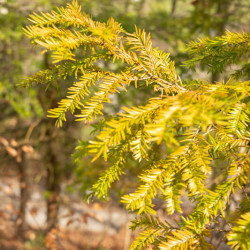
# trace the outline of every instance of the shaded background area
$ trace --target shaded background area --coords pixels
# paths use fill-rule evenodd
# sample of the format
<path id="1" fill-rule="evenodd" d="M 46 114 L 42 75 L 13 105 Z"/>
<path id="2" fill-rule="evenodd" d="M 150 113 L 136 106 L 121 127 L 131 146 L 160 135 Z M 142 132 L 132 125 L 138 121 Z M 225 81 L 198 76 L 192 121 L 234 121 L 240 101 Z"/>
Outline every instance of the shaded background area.
<path id="1" fill-rule="evenodd" d="M 31 44 L 23 34 L 22 27 L 29 24 L 28 17 L 32 12 L 49 11 L 67 3 L 61 0 L 0 0 L 0 161 L 0 249 L 127 249 L 134 236 L 129 229 L 129 219 L 133 218 L 118 201 L 121 194 L 134 190 L 137 167 L 133 165 L 122 181 L 114 185 L 107 203 L 96 201 L 88 206 L 83 199 L 88 193 L 88 189 L 96 180 L 107 164 L 99 161 L 90 164 L 91 158 L 86 157 L 80 161 L 73 161 L 78 155 L 71 157 L 79 139 L 86 141 L 98 133 L 99 128 L 96 123 L 88 124 L 76 123 L 71 115 L 64 127 L 59 129 L 54 126 L 54 120 L 46 117 L 46 110 L 56 107 L 57 102 L 66 90 L 67 84 L 74 79 L 59 79 L 48 87 L 42 84 L 29 90 L 16 87 L 24 77 L 51 66 L 50 53 L 42 53 L 40 48 Z M 186 58 L 186 43 L 198 38 L 222 35 L 226 29 L 233 31 L 250 31 L 249 0 L 105 0 L 78 0 L 85 12 L 90 14 L 95 20 L 106 21 L 111 16 L 120 23 L 126 31 L 133 32 L 135 25 L 151 33 L 154 46 L 171 53 L 171 57 L 176 63 L 177 72 L 187 81 L 190 76 L 211 81 L 219 80 L 221 75 L 203 73 L 208 70 L 201 68 L 196 72 L 187 71 L 182 65 Z M 121 106 L 138 105 L 146 102 L 153 94 L 153 90 L 140 90 L 130 89 L 128 93 L 113 97 L 114 105 L 108 105 L 104 111 L 107 116 L 115 113 Z M 184 215 L 192 211 L 192 205 L 187 199 L 183 201 Z M 229 210 L 234 210 L 241 197 L 236 194 Z M 103 68 L 119 69 L 121 64 L 102 64 Z M 164 205 L 159 203 L 159 216 L 166 217 Z M 219 249 L 227 249 L 223 242 L 218 241 Z M 179 219 L 177 214 L 167 220 Z M 218 235 L 214 235 L 212 239 L 216 242 Z M 216 183 L 216 174 L 212 182 Z"/>

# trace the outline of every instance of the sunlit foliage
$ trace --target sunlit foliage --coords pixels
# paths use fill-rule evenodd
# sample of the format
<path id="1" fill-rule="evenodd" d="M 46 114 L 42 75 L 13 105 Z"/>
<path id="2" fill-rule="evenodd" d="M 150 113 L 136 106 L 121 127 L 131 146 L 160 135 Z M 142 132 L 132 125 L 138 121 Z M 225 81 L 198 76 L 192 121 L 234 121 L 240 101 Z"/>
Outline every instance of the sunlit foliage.
<path id="1" fill-rule="evenodd" d="M 33 24 L 25 28 L 25 33 L 34 43 L 42 46 L 47 51 L 51 51 L 54 63 L 53 67 L 24 80 L 21 86 L 31 86 L 33 82 L 47 84 L 59 77 L 74 76 L 76 79 L 68 89 L 65 98 L 58 102 L 58 106 L 48 111 L 49 117 L 56 118 L 56 126 L 62 126 L 68 112 L 76 116 L 77 120 L 87 122 L 94 120 L 98 116 L 102 116 L 105 103 L 111 103 L 111 96 L 134 86 L 140 91 L 140 87 L 150 88 L 153 84 L 157 96 L 150 99 L 146 105 L 125 107 L 110 119 L 106 120 L 99 135 L 87 144 L 81 144 L 87 152 L 94 155 L 93 161 L 100 157 L 112 163 L 92 188 L 90 197 L 107 198 L 112 183 L 119 180 L 126 171 L 125 166 L 129 155 L 137 162 L 140 171 L 138 188 L 134 192 L 123 196 L 121 201 L 127 205 L 128 210 L 138 212 L 138 217 L 132 221 L 132 229 L 140 228 L 142 232 L 132 244 L 130 249 L 143 249 L 151 245 L 161 249 L 212 249 L 213 247 L 207 240 L 214 229 L 209 226 L 219 216 L 225 216 L 225 210 L 232 194 L 247 185 L 249 172 L 249 132 L 248 128 L 249 118 L 249 81 L 245 80 L 247 76 L 246 72 L 247 62 L 243 64 L 249 56 L 250 35 L 246 33 L 241 34 L 228 32 L 223 36 L 190 43 L 188 48 L 193 58 L 185 64 L 192 68 L 198 67 L 197 63 L 208 66 L 211 72 L 223 72 L 231 65 L 239 64 L 240 68 L 230 73 L 225 81 L 209 83 L 196 79 L 186 81 L 176 73 L 174 62 L 170 59 L 169 54 L 153 47 L 149 35 L 145 31 L 136 28 L 134 33 L 127 33 L 111 17 L 106 24 L 95 21 L 82 11 L 77 1 L 50 13 L 32 14 L 29 19 Z M 154 202 L 157 197 L 166 203 L 167 214 L 182 213 L 180 197 L 185 193 L 195 205 L 194 211 L 179 222 L 177 228 L 157 217 Z M 233 227 L 228 236 L 229 243 L 235 247 L 247 249 L 247 242 L 241 241 L 242 235 L 249 233 L 248 213 L 238 221 L 238 226 Z M 124 67 L 117 72 L 104 69 L 98 66 L 102 61 L 123 63 Z M 218 167 L 218 158 L 226 162 L 220 165 L 222 176 L 216 186 L 212 187 L 209 182 Z M 162 145 L 171 150 L 154 157 L 154 145 Z"/>

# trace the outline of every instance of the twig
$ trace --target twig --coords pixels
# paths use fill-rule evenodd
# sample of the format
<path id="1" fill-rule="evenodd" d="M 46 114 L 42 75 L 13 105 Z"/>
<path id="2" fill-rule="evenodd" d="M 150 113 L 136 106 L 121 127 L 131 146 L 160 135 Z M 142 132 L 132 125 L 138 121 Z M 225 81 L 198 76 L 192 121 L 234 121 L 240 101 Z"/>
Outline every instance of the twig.
<path id="1" fill-rule="evenodd" d="M 30 137 L 34 129 L 41 121 L 41 119 L 38 119 L 38 120 L 31 124 L 30 127 L 29 127 L 25 137 L 24 141 L 27 141 L 27 143 L 30 139 Z"/>

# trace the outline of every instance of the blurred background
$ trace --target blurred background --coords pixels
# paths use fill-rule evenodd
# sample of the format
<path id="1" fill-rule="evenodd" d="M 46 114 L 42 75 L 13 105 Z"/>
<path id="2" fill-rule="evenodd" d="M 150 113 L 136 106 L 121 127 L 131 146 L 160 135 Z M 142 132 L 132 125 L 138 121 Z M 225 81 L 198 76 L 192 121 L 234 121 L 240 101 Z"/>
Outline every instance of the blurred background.
<path id="1" fill-rule="evenodd" d="M 129 229 L 129 219 L 133 218 L 119 202 L 120 195 L 133 190 L 137 172 L 135 163 L 129 161 L 130 167 L 122 181 L 114 185 L 107 202 L 95 201 L 88 205 L 83 199 L 88 193 L 88 189 L 96 180 L 107 164 L 100 160 L 92 163 L 88 156 L 76 161 L 84 153 L 79 151 L 74 153 L 77 144 L 83 145 L 86 141 L 97 133 L 100 128 L 97 123 L 87 124 L 76 122 L 69 116 L 66 124 L 60 130 L 54 126 L 54 120 L 46 118 L 46 110 L 55 107 L 72 79 L 59 79 L 50 88 L 42 84 L 30 89 L 22 89 L 17 86 L 23 78 L 50 67 L 51 62 L 49 53 L 42 54 L 41 48 L 30 44 L 29 40 L 24 36 L 22 28 L 29 24 L 28 17 L 33 12 L 44 12 L 55 10 L 58 6 L 65 5 L 67 1 L 59 0 L 0 0 L 0 249 L 40 249 L 127 249 L 134 236 Z M 187 57 L 186 44 L 195 39 L 222 35 L 226 30 L 250 32 L 250 0 L 78 0 L 84 11 L 92 16 L 94 20 L 105 21 L 111 16 L 122 25 L 126 31 L 133 32 L 135 25 L 151 33 L 153 45 L 171 53 L 171 57 L 176 63 L 177 71 L 185 81 L 191 77 L 215 81 L 222 76 L 205 73 L 207 69 L 199 68 L 196 72 L 188 71 L 182 66 Z M 112 115 L 123 106 L 143 104 L 153 95 L 153 89 L 131 90 L 113 98 L 114 103 L 105 109 L 105 115 Z M 188 214 L 193 207 L 188 200 L 183 200 L 184 214 Z M 108 63 L 102 66 L 108 69 L 119 70 L 120 64 Z M 159 204 L 159 215 L 166 216 L 165 207 Z M 169 220 L 178 219 L 178 215 L 172 215 Z M 228 249 L 221 244 L 219 249 Z"/>

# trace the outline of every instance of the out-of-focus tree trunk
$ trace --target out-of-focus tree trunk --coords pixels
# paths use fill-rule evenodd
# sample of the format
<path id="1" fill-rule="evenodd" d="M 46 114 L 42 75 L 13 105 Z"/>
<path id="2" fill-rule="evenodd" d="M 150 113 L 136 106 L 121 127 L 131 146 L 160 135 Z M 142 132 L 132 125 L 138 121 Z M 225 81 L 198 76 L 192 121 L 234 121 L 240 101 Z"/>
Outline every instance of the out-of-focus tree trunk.
<path id="1" fill-rule="evenodd" d="M 47 171 L 47 190 L 50 194 L 50 195 L 47 201 L 47 231 L 49 231 L 53 228 L 57 227 L 58 221 L 59 204 L 60 186 L 61 172 L 59 164 L 57 154 L 56 156 L 57 144 L 57 140 L 58 139 L 54 138 L 49 142 L 47 149 L 48 164 Z M 50 133 L 54 133 L 52 129 L 49 129 L 47 135 L 53 137 Z M 54 126 L 51 124 L 50 122 L 50 126 Z"/>
<path id="2" fill-rule="evenodd" d="M 131 0 L 126 0 L 125 3 L 124 7 L 125 13 L 127 13 L 129 9 L 130 3 L 131 5 Z"/>
<path id="3" fill-rule="evenodd" d="M 46 189 L 50 194 L 47 200 L 47 231 L 49 231 L 53 228 L 57 227 L 58 223 L 59 202 L 60 190 L 61 171 L 59 161 L 58 148 L 60 152 L 60 145 L 59 138 L 55 136 L 56 130 L 54 120 L 50 120 L 47 126 L 46 133 L 47 138 L 51 138 L 46 146 L 45 150 L 47 166 Z M 47 110 L 53 108 L 57 106 L 57 102 L 55 94 L 53 88 L 49 94 L 50 98 L 50 105 L 45 109 Z M 45 68 L 50 68 L 50 62 L 49 55 L 47 52 L 44 57 L 44 62 Z"/>
<path id="4" fill-rule="evenodd" d="M 221 17 L 221 22 L 219 24 L 217 28 L 216 36 L 220 36 L 224 34 L 226 27 L 226 26 L 228 22 L 229 15 L 228 11 L 229 7 L 229 2 L 226 0 L 222 1 L 218 1 L 217 12 L 216 14 Z M 219 80 L 219 74 L 215 73 L 212 73 L 211 78 L 211 82 L 214 83 Z"/>
<path id="5" fill-rule="evenodd" d="M 23 237 L 24 236 L 24 232 L 26 228 L 26 219 L 25 221 L 26 215 L 26 211 L 27 203 L 29 198 L 28 179 L 28 163 L 26 160 L 25 154 L 22 152 L 20 157 L 21 161 L 17 163 L 18 165 L 19 174 L 20 178 L 20 201 L 18 217 L 17 222 L 17 233 L 19 237 Z"/>
<path id="6" fill-rule="evenodd" d="M 138 19 L 140 19 L 142 16 L 144 9 L 145 3 L 146 5 L 146 0 L 141 0 L 138 6 L 137 15 L 138 15 Z"/>
<path id="7" fill-rule="evenodd" d="M 177 0 L 172 0 L 171 13 L 172 17 L 175 13 L 175 12 L 177 4 Z"/>

